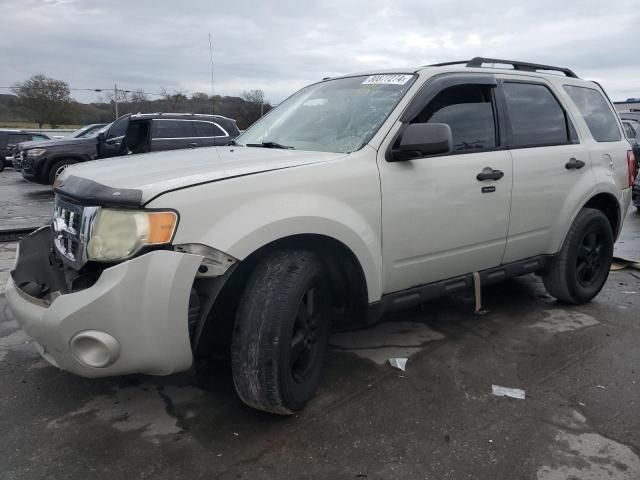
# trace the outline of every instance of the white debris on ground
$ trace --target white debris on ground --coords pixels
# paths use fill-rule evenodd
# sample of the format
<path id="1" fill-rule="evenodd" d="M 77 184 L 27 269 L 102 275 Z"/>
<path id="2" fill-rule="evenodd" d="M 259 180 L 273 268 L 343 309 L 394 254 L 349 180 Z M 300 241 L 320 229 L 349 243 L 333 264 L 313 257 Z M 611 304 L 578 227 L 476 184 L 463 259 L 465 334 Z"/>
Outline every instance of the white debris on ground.
<path id="1" fill-rule="evenodd" d="M 504 387 L 496 385 L 492 385 L 492 391 L 493 395 L 500 397 L 504 397 L 504 396 L 517 399 L 525 400 L 525 391 L 521 389 Z"/>
<path id="2" fill-rule="evenodd" d="M 406 364 L 408 360 L 408 358 L 390 358 L 389 360 L 389 364 L 393 367 L 398 369 L 402 371 L 406 371 Z"/>

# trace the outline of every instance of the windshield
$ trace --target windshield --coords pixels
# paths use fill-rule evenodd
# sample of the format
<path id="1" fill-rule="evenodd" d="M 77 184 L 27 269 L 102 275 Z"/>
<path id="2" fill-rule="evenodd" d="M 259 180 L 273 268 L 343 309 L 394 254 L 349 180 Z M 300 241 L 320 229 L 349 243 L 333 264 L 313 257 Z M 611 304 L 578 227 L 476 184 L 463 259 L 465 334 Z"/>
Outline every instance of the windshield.
<path id="1" fill-rule="evenodd" d="M 290 148 L 302 150 L 345 153 L 357 150 L 366 144 L 375 133 L 412 84 L 416 76 L 407 74 L 382 74 L 379 75 L 350 77 L 327 81 L 305 87 L 286 100 L 251 127 L 236 140 L 235 144 L 243 146 L 273 148 Z"/>
<path id="2" fill-rule="evenodd" d="M 79 129 L 69 134 L 69 138 L 92 138 L 98 135 L 99 131 L 105 128 L 98 125 L 89 125 L 91 126 L 86 126 Z"/>

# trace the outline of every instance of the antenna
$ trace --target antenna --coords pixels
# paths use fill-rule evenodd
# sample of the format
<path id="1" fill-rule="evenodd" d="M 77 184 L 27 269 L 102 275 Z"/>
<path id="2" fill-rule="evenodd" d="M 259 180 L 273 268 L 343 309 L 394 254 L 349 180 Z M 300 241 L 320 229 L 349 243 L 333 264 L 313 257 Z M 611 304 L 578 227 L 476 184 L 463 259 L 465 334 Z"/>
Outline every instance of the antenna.
<path id="1" fill-rule="evenodd" d="M 214 66 L 213 59 L 212 40 L 212 36 L 210 31 L 208 36 L 209 42 L 210 57 L 211 69 L 211 94 L 212 110 L 212 114 L 215 114 L 215 110 L 214 89 Z"/>

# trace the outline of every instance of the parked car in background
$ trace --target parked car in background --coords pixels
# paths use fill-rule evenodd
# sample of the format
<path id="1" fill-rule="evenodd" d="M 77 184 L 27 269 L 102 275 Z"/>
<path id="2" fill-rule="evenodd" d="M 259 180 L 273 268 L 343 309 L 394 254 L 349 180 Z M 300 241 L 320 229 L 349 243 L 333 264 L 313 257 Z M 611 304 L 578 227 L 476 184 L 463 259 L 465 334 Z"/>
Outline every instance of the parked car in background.
<path id="1" fill-rule="evenodd" d="M 96 135 L 80 138 L 65 138 L 23 148 L 21 155 L 23 177 L 30 181 L 51 185 L 64 169 L 71 165 L 96 159 L 155 151 L 225 145 L 237 137 L 240 133 L 234 120 L 218 115 L 208 115 L 171 113 L 125 115 L 98 131 Z"/>
<path id="2" fill-rule="evenodd" d="M 54 366 L 89 378 L 138 373 L 165 375 L 189 369 L 195 359 L 226 352 L 237 394 L 247 405 L 287 416 L 302 409 L 317 388 L 332 325 L 341 328 L 375 321 L 386 312 L 411 307 L 442 295 L 476 289 L 511 277 L 538 272 L 549 294 L 566 304 L 584 304 L 598 295 L 608 278 L 615 240 L 621 231 L 631 197 L 636 162 L 613 106 L 599 84 L 580 79 L 570 69 L 505 60 L 475 58 L 470 61 L 330 78 L 301 89 L 259 120 L 229 146 L 214 149 L 159 153 L 79 165 L 65 171 L 56 183 L 53 222 L 21 240 L 16 263 L 6 284 L 6 298 L 16 320 L 33 339 L 43 357 Z M 178 122 L 153 121 L 167 139 L 180 135 Z M 104 142 L 123 134 L 129 129 L 118 121 L 111 126 Z M 505 63 L 511 68 L 484 68 Z"/>
<path id="3" fill-rule="evenodd" d="M 633 204 L 637 210 L 638 213 L 640 213 L 640 175 L 639 173 L 636 177 L 633 188 L 632 189 L 632 200 Z"/>
<path id="4" fill-rule="evenodd" d="M 633 120 L 623 120 L 623 124 L 625 135 L 629 141 L 632 147 L 635 156 L 636 162 L 636 172 L 640 171 L 640 122 Z"/>
<path id="5" fill-rule="evenodd" d="M 0 129 L 0 171 L 2 171 L 5 166 L 9 165 L 14 152 L 15 147 L 20 143 L 30 141 L 39 142 L 51 139 L 48 135 L 37 132 L 33 132 L 15 129 Z"/>
<path id="6" fill-rule="evenodd" d="M 57 137 L 50 139 L 53 141 L 59 141 L 74 138 L 93 138 L 97 136 L 101 130 L 109 124 L 100 123 L 98 124 L 93 124 L 87 125 L 73 132 L 66 137 Z M 37 147 L 31 142 L 24 142 L 19 144 L 14 148 L 11 160 L 14 170 L 19 171 L 22 169 L 23 155 L 22 151 Z"/>
<path id="7" fill-rule="evenodd" d="M 630 109 L 632 110 L 621 112 L 620 111 L 619 115 L 622 120 L 631 120 L 635 121 L 640 122 L 640 110 L 636 109 Z"/>

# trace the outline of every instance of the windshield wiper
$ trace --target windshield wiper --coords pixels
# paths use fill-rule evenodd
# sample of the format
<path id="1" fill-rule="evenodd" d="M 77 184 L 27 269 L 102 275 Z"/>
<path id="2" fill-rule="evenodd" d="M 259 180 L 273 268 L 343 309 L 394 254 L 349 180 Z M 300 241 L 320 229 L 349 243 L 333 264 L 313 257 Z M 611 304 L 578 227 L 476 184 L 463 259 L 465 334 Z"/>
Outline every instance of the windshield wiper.
<path id="1" fill-rule="evenodd" d="M 271 141 L 268 141 L 257 144 L 251 143 L 246 144 L 247 147 L 260 147 L 265 148 L 286 149 L 296 149 L 292 146 L 285 145 L 275 142 Z"/>

